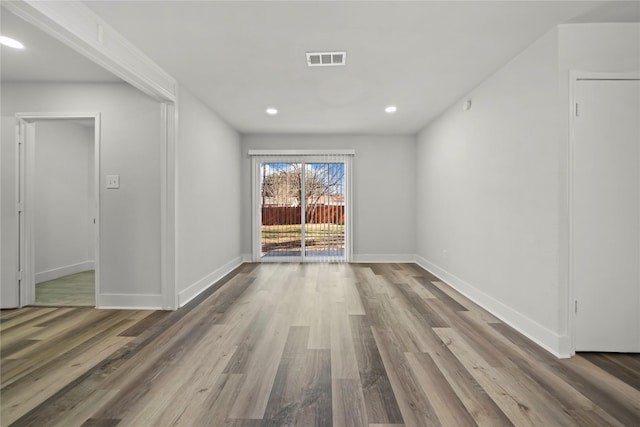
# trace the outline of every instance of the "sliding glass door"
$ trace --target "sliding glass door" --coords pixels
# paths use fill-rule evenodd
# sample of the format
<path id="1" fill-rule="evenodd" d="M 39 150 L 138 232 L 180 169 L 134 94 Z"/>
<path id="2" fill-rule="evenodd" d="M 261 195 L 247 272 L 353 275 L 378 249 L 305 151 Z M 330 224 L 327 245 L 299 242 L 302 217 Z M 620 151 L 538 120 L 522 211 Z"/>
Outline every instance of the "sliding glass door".
<path id="1" fill-rule="evenodd" d="M 266 262 L 281 261 L 312 261 L 337 262 L 349 260 L 348 223 L 349 214 L 348 203 L 348 157 L 333 155 L 331 156 L 290 156 L 262 157 L 254 159 L 254 214 L 254 260 Z"/>

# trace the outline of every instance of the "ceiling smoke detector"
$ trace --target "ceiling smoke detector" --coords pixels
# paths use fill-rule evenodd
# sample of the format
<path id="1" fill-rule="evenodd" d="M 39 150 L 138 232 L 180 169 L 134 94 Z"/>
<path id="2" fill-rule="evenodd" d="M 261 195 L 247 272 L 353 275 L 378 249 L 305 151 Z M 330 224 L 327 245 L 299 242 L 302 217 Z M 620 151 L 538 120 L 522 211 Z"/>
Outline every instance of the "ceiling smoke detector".
<path id="1" fill-rule="evenodd" d="M 341 66 L 345 65 L 346 61 L 346 51 L 334 51 L 330 52 L 310 52 L 306 53 L 308 66 L 310 67 L 321 66 Z"/>

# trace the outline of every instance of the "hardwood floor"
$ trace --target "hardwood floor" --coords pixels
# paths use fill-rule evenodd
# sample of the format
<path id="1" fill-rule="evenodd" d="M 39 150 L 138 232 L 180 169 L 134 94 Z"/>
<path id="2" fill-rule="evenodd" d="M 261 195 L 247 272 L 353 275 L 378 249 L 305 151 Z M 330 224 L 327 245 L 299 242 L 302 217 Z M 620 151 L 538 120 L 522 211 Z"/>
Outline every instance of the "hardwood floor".
<path id="1" fill-rule="evenodd" d="M 640 426 L 640 356 L 620 354 L 583 354 L 567 360 L 558 360 L 414 264 L 245 264 L 178 312 L 97 310 L 88 308 L 29 308 L 1 312 L 1 425 L 24 426 L 457 426 Z"/>

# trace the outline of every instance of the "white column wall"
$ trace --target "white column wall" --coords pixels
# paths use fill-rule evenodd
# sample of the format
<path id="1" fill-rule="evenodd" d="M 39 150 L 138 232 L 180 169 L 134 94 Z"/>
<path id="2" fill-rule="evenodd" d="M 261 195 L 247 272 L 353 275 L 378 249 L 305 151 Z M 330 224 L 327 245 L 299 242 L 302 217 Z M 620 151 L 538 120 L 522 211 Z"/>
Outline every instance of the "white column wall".
<path id="1" fill-rule="evenodd" d="M 241 263 L 241 243 L 242 229 L 241 218 L 242 176 L 239 134 L 186 89 L 181 87 L 179 101 L 179 143 L 177 147 L 177 285 L 179 306 L 183 305 Z"/>
<path id="2" fill-rule="evenodd" d="M 2 87 L 2 209 L 2 304 L 8 306 L 14 301 L 7 297 L 15 296 L 15 272 L 17 265 L 17 218 L 14 212 L 16 196 L 14 115 L 19 112 L 37 113 L 101 112 L 101 186 L 102 200 L 101 218 L 102 224 L 100 292 L 97 296 L 98 306 L 138 308 L 162 308 L 160 270 L 160 104 L 126 83 L 90 84 L 32 84 L 4 83 Z M 108 173 L 120 175 L 120 190 L 105 190 L 105 177 Z"/>

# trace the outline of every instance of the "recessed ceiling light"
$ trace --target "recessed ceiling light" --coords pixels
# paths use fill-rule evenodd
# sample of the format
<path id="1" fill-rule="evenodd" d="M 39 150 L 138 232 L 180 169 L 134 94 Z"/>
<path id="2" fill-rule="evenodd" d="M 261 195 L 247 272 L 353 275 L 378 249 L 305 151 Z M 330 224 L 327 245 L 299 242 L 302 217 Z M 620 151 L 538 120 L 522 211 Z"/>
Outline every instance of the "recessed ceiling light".
<path id="1" fill-rule="evenodd" d="M 11 38 L 4 36 L 0 36 L 0 44 L 13 48 L 20 49 L 24 48 L 24 45 L 20 42 Z"/>
<path id="2" fill-rule="evenodd" d="M 392 105 L 386 107 L 385 110 L 386 113 L 395 113 L 397 111 L 397 107 Z"/>
<path id="3" fill-rule="evenodd" d="M 266 113 L 270 115 L 274 115 L 278 114 L 278 110 L 274 108 L 267 108 L 266 111 Z"/>

